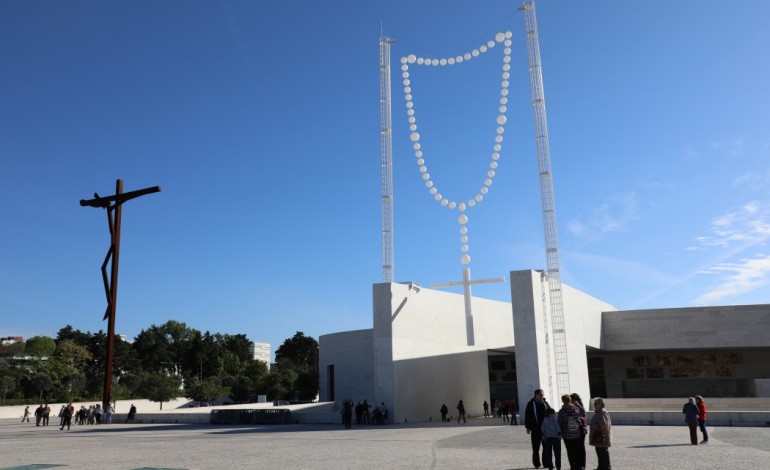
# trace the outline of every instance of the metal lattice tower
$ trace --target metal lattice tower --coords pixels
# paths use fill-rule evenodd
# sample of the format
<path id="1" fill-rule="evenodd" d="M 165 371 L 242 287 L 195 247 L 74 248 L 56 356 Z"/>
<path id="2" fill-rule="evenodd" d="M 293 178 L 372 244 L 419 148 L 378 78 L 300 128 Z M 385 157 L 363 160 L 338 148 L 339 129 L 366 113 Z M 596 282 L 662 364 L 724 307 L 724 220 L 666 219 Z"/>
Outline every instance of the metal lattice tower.
<path id="1" fill-rule="evenodd" d="M 380 42 L 380 103 L 381 125 L 381 177 L 382 199 L 382 269 L 383 277 L 382 282 L 386 283 L 393 282 L 394 274 L 393 231 L 393 187 L 392 164 L 392 139 L 390 50 L 393 39 L 381 35 Z"/>
<path id="2" fill-rule="evenodd" d="M 560 274 L 560 266 L 555 208 L 546 113 L 535 6 L 534 0 L 526 0 L 520 9 L 524 11 L 528 53 L 533 113 L 538 159 L 547 264 L 548 285 L 551 315 L 552 341 L 554 349 L 554 361 L 559 395 L 570 392 L 569 376 L 563 303 L 563 295 Z M 549 382 L 553 379 L 549 375 Z"/>
<path id="3" fill-rule="evenodd" d="M 548 390 L 553 390 L 553 371 L 552 364 L 550 331 L 549 326 L 550 323 L 549 318 L 548 297 L 550 290 L 548 286 L 548 277 L 545 273 L 541 272 L 541 298 L 543 318 L 543 328 L 545 332 L 544 344 L 545 348 L 545 361 L 547 369 L 547 384 Z"/>

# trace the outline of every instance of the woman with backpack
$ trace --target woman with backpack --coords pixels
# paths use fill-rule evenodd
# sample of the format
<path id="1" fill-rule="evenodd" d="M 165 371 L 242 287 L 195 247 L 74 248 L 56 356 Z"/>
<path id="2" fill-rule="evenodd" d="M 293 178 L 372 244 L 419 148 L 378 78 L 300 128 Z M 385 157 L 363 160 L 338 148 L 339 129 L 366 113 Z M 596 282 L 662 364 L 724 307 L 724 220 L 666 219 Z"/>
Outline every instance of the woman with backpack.
<path id="1" fill-rule="evenodd" d="M 577 407 L 573 405 L 569 394 L 564 394 L 561 398 L 563 405 L 558 414 L 558 420 L 564 445 L 566 449 L 569 463 L 572 470 L 579 469 L 579 447 L 581 443 L 582 426 L 579 413 Z"/>
<path id="2" fill-rule="evenodd" d="M 586 412 L 581 397 L 576 393 L 572 393 L 570 396 L 572 403 L 577 409 L 580 416 L 582 426 L 581 429 L 581 436 L 577 451 L 577 458 L 578 468 L 585 469 L 586 465 L 586 458 L 585 439 L 587 434 L 586 423 L 587 423 L 586 416 Z"/>

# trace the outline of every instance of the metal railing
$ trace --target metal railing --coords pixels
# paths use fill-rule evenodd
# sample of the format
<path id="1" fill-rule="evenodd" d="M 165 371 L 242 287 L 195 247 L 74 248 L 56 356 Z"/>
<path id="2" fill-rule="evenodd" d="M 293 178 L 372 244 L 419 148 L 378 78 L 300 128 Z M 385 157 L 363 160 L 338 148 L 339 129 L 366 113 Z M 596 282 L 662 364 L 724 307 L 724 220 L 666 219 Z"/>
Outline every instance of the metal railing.
<path id="1" fill-rule="evenodd" d="M 236 410 L 211 410 L 211 424 L 231 425 L 236 424 L 290 424 L 291 412 L 287 409 L 240 409 Z"/>

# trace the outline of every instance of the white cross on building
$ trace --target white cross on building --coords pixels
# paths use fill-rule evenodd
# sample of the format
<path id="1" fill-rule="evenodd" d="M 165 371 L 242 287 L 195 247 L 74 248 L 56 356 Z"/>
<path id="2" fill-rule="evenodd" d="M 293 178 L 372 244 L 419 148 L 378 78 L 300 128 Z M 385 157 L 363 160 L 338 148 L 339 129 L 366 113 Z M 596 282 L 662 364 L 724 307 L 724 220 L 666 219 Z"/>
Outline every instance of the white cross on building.
<path id="1" fill-rule="evenodd" d="M 469 267 L 464 267 L 463 272 L 463 280 L 458 282 L 451 282 L 432 284 L 430 288 L 441 288 L 457 286 L 464 286 L 464 299 L 465 309 L 466 327 L 467 343 L 469 347 L 475 345 L 474 325 L 473 325 L 471 285 L 489 283 L 505 282 L 505 277 L 471 280 L 470 271 Z"/>

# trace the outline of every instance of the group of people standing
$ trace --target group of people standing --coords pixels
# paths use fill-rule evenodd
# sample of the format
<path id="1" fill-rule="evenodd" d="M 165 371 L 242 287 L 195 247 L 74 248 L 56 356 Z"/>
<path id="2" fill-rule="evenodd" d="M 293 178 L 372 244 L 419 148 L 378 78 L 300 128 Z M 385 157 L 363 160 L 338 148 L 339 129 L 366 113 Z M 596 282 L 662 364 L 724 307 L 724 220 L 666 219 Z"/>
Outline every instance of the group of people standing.
<path id="1" fill-rule="evenodd" d="M 60 429 L 63 430 L 65 426 L 70 429 L 72 418 L 75 418 L 77 424 L 111 424 L 114 408 L 110 405 L 104 411 L 100 404 L 92 405 L 89 407 L 81 406 L 80 410 L 76 413 L 72 402 L 62 406 L 58 413 Z M 48 404 L 41 404 L 34 412 L 36 422 L 36 426 L 48 426 L 49 424 L 51 409 Z M 30 413 L 29 406 L 26 406 L 20 422 L 29 421 Z"/>
<path id="2" fill-rule="evenodd" d="M 34 413 L 36 424 L 36 426 L 48 426 L 51 409 L 48 404 L 40 404 L 40 406 L 36 409 Z M 24 413 L 21 420 L 22 422 L 26 421 L 29 422 L 30 411 L 29 410 L 29 406 L 26 406 Z"/>
<path id="3" fill-rule="evenodd" d="M 461 399 L 456 407 L 458 413 L 457 422 L 460 423 L 461 419 L 463 423 L 467 423 L 466 418 L 466 414 L 465 405 Z M 441 417 L 441 422 L 449 422 L 453 420 L 452 416 L 448 416 L 449 410 L 446 404 L 442 404 L 441 408 L 439 410 Z"/>
<path id="4" fill-rule="evenodd" d="M 103 409 L 100 404 L 92 405 L 87 408 L 83 406 L 76 412 L 72 403 L 62 406 L 58 414 L 60 421 L 59 425 L 61 430 L 66 426 L 69 431 L 73 416 L 77 424 L 81 425 L 88 424 L 111 424 L 115 408 L 110 405 Z M 36 426 L 48 426 L 50 417 L 51 409 L 48 404 L 41 404 L 34 412 L 36 422 Z M 125 422 L 133 421 L 136 414 L 136 408 L 132 403 Z M 25 421 L 30 422 L 30 414 L 29 406 L 26 406 L 21 419 L 21 423 Z"/>
<path id="5" fill-rule="evenodd" d="M 112 424 L 112 417 L 114 413 L 114 408 L 111 404 L 104 410 L 99 403 L 95 405 L 92 405 L 87 408 L 83 405 L 78 411 L 76 415 L 76 420 L 77 424 L 87 424 L 91 425 L 108 424 Z"/>
<path id="6" fill-rule="evenodd" d="M 699 427 L 703 435 L 703 439 L 699 444 L 708 444 L 709 437 L 706 426 L 707 408 L 702 396 L 698 395 L 694 397 L 689 397 L 688 402 L 684 406 L 682 411 L 685 415 L 685 421 L 689 428 L 691 444 L 694 445 L 698 445 L 697 434 L 697 428 Z"/>
<path id="7" fill-rule="evenodd" d="M 543 389 L 538 389 L 531 400 L 526 404 L 524 422 L 527 433 L 531 435 L 532 451 L 532 461 L 535 468 L 545 467 L 550 469 L 561 468 L 561 441 L 563 440 L 571 470 L 584 470 L 586 465 L 585 439 L 588 434 L 589 445 L 595 448 L 599 464 L 596 470 L 611 470 L 608 448 L 611 444 L 611 421 L 609 413 L 604 409 L 604 400 L 600 398 L 593 399 L 594 413 L 590 423 L 586 423 L 586 412 L 581 397 L 576 393 L 566 394 L 561 397 L 562 407 L 557 411 L 551 407 L 545 399 Z M 542 456 L 540 451 L 542 445 Z"/>
<path id="8" fill-rule="evenodd" d="M 519 410 L 515 400 L 510 399 L 508 400 L 494 400 L 494 404 L 492 410 L 492 414 L 490 414 L 489 405 L 486 400 L 483 403 L 484 417 L 490 417 L 495 416 L 502 419 L 504 423 L 509 421 L 511 425 L 519 424 L 517 422 L 517 415 Z"/>
<path id="9" fill-rule="evenodd" d="M 365 400 L 354 405 L 352 399 L 345 399 L 343 402 L 342 418 L 345 429 L 350 429 L 352 424 L 352 417 L 355 412 L 356 424 L 386 424 L 388 419 L 388 412 L 383 401 L 380 406 L 375 406 L 370 414 L 371 405 Z"/>

